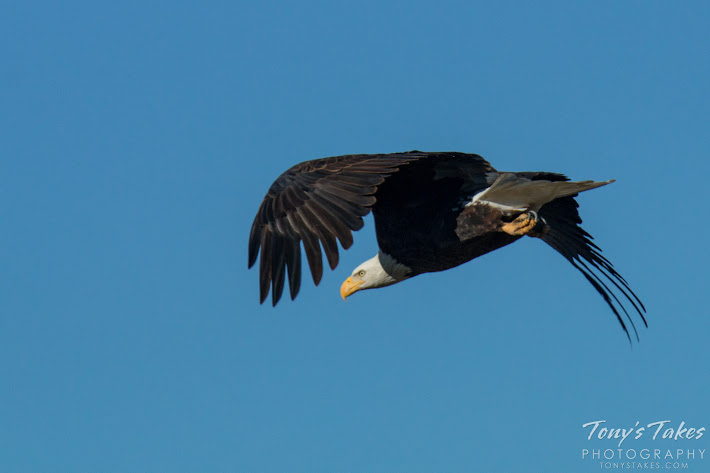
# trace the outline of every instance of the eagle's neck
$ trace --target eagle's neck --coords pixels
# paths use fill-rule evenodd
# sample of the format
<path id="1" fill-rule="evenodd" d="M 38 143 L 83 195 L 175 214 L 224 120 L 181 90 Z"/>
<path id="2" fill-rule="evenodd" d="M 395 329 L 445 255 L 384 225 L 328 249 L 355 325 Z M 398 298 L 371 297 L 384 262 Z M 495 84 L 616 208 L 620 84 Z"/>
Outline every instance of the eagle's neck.
<path id="1" fill-rule="evenodd" d="M 412 269 L 398 262 L 391 256 L 381 250 L 368 262 L 371 262 L 373 267 L 376 268 L 375 274 L 377 287 L 387 286 L 402 281 L 411 277 Z"/>

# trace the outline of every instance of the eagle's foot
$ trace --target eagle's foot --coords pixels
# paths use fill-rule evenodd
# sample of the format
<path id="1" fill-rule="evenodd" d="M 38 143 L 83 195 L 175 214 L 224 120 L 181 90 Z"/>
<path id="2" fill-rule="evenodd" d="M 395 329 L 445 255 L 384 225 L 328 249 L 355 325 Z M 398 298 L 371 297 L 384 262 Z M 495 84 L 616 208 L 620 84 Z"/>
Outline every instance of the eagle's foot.
<path id="1" fill-rule="evenodd" d="M 545 234 L 549 230 L 549 226 L 545 220 L 536 212 L 531 210 L 520 215 L 513 220 L 502 225 L 500 229 L 504 232 L 514 236 L 520 236 L 527 235 L 533 237 L 539 237 Z"/>

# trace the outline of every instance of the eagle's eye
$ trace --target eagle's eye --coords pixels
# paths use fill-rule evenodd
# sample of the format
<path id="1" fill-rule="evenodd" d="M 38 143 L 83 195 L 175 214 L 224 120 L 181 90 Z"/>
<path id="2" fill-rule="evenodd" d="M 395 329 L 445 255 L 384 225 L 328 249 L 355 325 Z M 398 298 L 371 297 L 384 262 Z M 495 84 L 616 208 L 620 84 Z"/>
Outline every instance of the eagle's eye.
<path id="1" fill-rule="evenodd" d="M 365 275 L 365 271 L 363 270 L 361 270 L 357 273 L 359 277 L 364 277 Z"/>

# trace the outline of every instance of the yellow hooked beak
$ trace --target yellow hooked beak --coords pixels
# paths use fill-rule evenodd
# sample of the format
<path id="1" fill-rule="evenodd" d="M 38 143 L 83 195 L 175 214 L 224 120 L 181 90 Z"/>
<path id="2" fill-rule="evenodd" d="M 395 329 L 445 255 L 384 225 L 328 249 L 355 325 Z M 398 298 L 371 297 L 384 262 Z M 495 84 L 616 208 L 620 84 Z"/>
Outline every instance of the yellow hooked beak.
<path id="1" fill-rule="evenodd" d="M 352 277 L 348 277 L 343 283 L 340 290 L 341 297 L 345 300 L 350 295 L 359 290 L 359 288 L 365 281 L 361 279 L 353 279 Z"/>

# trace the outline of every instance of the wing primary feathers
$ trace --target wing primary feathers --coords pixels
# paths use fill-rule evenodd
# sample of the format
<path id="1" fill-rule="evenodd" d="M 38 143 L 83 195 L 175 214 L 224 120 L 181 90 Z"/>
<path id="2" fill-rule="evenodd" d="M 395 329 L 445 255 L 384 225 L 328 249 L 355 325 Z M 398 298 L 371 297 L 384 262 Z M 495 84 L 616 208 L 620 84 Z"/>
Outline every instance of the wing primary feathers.
<path id="1" fill-rule="evenodd" d="M 362 206 L 368 207 L 374 204 L 375 200 L 375 197 L 371 195 L 364 195 L 359 193 L 355 193 L 348 189 L 349 186 L 340 184 L 338 187 L 330 183 L 320 183 L 319 188 L 331 194 L 349 202 Z"/>
<path id="2" fill-rule="evenodd" d="M 259 252 L 259 248 L 261 243 L 262 233 L 263 226 L 255 220 L 251 228 L 249 239 L 248 248 L 248 268 L 250 268 L 255 264 Z"/>
<path id="3" fill-rule="evenodd" d="M 302 205 L 307 199 L 307 195 L 303 191 L 301 195 L 299 194 L 299 190 L 295 187 L 289 187 L 284 190 L 282 195 L 284 199 L 288 205 L 290 209 L 297 208 Z M 286 214 L 288 214 L 288 210 L 286 210 Z"/>
<path id="4" fill-rule="evenodd" d="M 605 292 L 613 298 L 624 313 L 629 321 L 637 339 L 639 342 L 639 336 L 633 320 L 624 306 L 616 295 L 598 275 L 593 271 L 579 258 L 577 258 L 577 262 L 583 267 L 597 280 L 600 285 L 604 288 Z M 620 289 L 623 294 L 633 303 L 633 302 L 629 297 L 610 277 L 600 270 L 601 273 L 605 276 Z"/>
<path id="5" fill-rule="evenodd" d="M 556 236 L 548 234 L 545 240 L 549 245 L 568 260 L 576 269 L 580 271 L 597 292 L 601 295 L 616 317 L 631 343 L 631 340 L 629 331 L 622 317 L 614 305 L 610 295 L 611 294 L 626 314 L 635 330 L 632 320 L 616 296 L 610 292 L 604 283 L 599 280 L 598 276 L 588 269 L 578 257 L 574 256 L 574 252 L 565 243 Z M 636 336 L 638 340 L 637 332 Z"/>
<path id="6" fill-rule="evenodd" d="M 260 303 L 264 302 L 268 294 L 271 281 L 271 260 L 272 256 L 271 245 L 272 240 L 270 235 L 271 231 L 268 227 L 262 232 L 261 250 L 260 273 Z"/>
<path id="7" fill-rule="evenodd" d="M 349 248 L 352 244 L 353 239 L 352 234 L 348 227 L 336 216 L 326 209 L 318 205 L 314 202 L 309 202 L 298 211 L 308 211 L 315 219 L 319 220 L 322 225 L 334 234 L 340 241 L 344 249 Z"/>
<path id="8" fill-rule="evenodd" d="M 310 195 L 314 202 L 332 215 L 337 215 L 340 220 L 351 230 L 359 230 L 364 224 L 362 217 L 353 212 L 350 212 L 347 208 L 347 203 L 333 196 L 329 198 L 327 193 L 316 190 Z"/>
<path id="9" fill-rule="evenodd" d="M 343 171 L 343 172 L 333 175 L 331 179 L 335 182 L 342 183 L 358 188 L 363 186 L 367 186 L 371 188 L 375 188 L 384 182 L 385 175 L 375 174 L 368 175 L 363 173 L 354 173 L 347 171 Z"/>
<path id="10" fill-rule="evenodd" d="M 300 237 L 299 239 L 289 239 L 287 242 L 287 256 L 286 260 L 289 285 L 289 289 L 291 300 L 294 300 L 300 290 L 301 264 Z"/>
<path id="11" fill-rule="evenodd" d="M 634 307 L 641 317 L 646 327 L 648 327 L 647 321 L 644 314 L 645 307 L 623 276 L 616 271 L 611 262 L 600 253 L 601 249 L 588 240 L 593 237 L 583 229 L 575 225 L 556 225 L 548 235 L 543 236 L 543 240 L 557 238 L 561 242 L 563 235 L 565 241 L 569 243 L 564 252 L 558 250 L 569 259 L 570 254 L 577 258 L 583 258 L 591 264 L 619 289 Z M 573 250 L 570 246 L 572 241 L 581 244 Z M 589 246 L 594 247 L 599 251 L 586 247 Z M 623 284 L 623 289 L 619 284 Z"/>
<path id="12" fill-rule="evenodd" d="M 319 234 L 319 238 L 322 246 L 327 258 L 330 269 L 333 270 L 337 267 L 339 260 L 339 256 L 336 239 L 330 232 L 324 231 Z"/>
<path id="13" fill-rule="evenodd" d="M 646 327 L 649 327 L 643 312 L 645 308 L 634 292 L 630 288 L 624 279 L 624 278 L 610 265 L 602 264 L 601 268 L 594 259 L 588 259 L 589 263 L 593 266 L 611 282 L 612 282 L 633 306 L 634 308 L 641 317 Z M 636 301 L 640 304 L 643 309 L 643 311 L 637 306 Z M 619 286 L 619 282 L 624 286 L 624 287 Z"/>
<path id="14" fill-rule="evenodd" d="M 589 241 L 578 234 L 572 238 L 569 231 L 564 231 L 558 226 L 552 226 L 550 230 L 542 239 L 568 260 L 573 266 L 579 270 L 596 290 L 602 296 L 614 313 L 630 340 L 630 333 L 620 314 L 613 303 L 612 298 L 619 305 L 631 324 L 633 331 L 638 342 L 639 336 L 632 318 L 617 296 L 584 261 L 585 260 L 595 268 L 617 287 L 617 288 L 634 307 L 647 327 L 647 323 L 643 311 L 634 302 L 627 292 L 619 285 L 615 279 L 618 274 L 604 257 L 596 254 L 583 245 Z M 627 289 L 634 298 L 638 299 L 631 289 Z M 628 288 L 627 284 L 622 281 L 623 285 Z"/>
<path id="15" fill-rule="evenodd" d="M 622 318 L 617 310 L 614 306 L 609 296 L 596 281 L 579 266 L 577 265 L 575 261 L 570 261 L 573 266 L 579 270 L 603 298 L 610 308 L 615 315 L 617 319 L 625 333 L 630 344 L 631 342 L 630 334 Z"/>
<path id="16" fill-rule="evenodd" d="M 593 255 L 597 258 L 593 261 L 600 261 L 603 266 L 615 279 L 621 283 L 631 296 L 633 296 L 633 300 L 625 293 L 626 296 L 640 314 L 646 326 L 649 327 L 643 313 L 646 309 L 644 304 L 631 288 L 625 278 L 615 270 L 612 263 L 598 253 L 593 251 Z M 625 291 L 620 286 L 619 288 L 623 292 Z M 641 310 L 637 307 L 640 306 Z"/>
<path id="17" fill-rule="evenodd" d="M 303 238 L 304 249 L 306 253 L 307 260 L 312 274 L 313 281 L 316 286 L 320 283 L 322 276 L 323 270 L 321 252 L 317 237 L 308 231 L 305 231 L 302 236 Z"/>
<path id="18" fill-rule="evenodd" d="M 282 294 L 284 286 L 285 271 L 285 250 L 284 246 L 285 240 L 283 236 L 273 233 L 272 236 L 272 267 L 271 271 L 272 293 L 272 305 L 275 306 Z"/>
<path id="19" fill-rule="evenodd" d="M 307 259 L 313 278 L 315 285 L 318 285 L 322 276 L 322 262 L 320 248 L 317 237 L 311 229 L 312 225 L 308 220 L 304 211 L 304 206 L 297 210 L 299 211 L 288 214 L 288 218 L 294 228 L 297 228 L 305 250 Z"/>
<path id="20" fill-rule="evenodd" d="M 328 227 L 328 225 L 323 223 L 316 213 L 317 206 L 307 205 L 297 210 L 302 217 L 302 221 L 307 222 L 309 228 L 318 239 L 322 246 L 328 260 L 329 266 L 333 269 L 338 265 L 339 256 L 335 237 L 332 232 Z M 345 229 L 348 235 L 350 235 L 349 231 Z"/>

